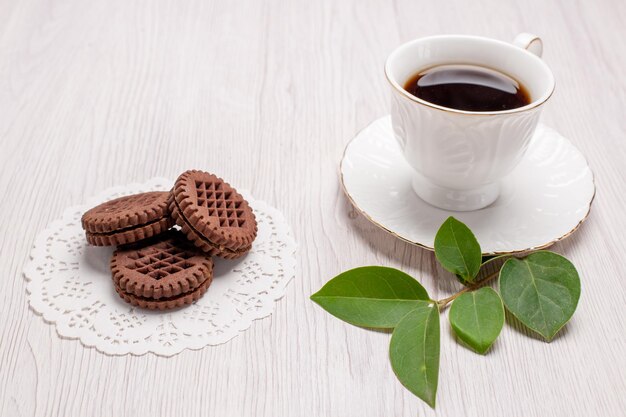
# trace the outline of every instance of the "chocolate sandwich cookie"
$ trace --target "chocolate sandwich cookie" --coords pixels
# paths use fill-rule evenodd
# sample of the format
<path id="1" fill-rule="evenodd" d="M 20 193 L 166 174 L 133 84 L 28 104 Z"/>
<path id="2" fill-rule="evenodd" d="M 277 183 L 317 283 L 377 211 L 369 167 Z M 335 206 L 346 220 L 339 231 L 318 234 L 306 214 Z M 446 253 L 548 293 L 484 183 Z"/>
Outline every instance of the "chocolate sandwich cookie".
<path id="1" fill-rule="evenodd" d="M 257 223 L 252 210 L 245 199 L 230 185 L 214 175 L 202 171 L 190 170 L 180 175 L 175 184 L 169 202 L 169 207 L 173 218 L 187 238 L 206 253 L 229 259 L 236 259 L 249 251 L 257 233 Z"/>
<path id="2" fill-rule="evenodd" d="M 83 228 L 86 232 L 86 239 L 90 244 L 98 246 L 110 246 L 128 244 L 157 235 L 169 229 L 174 224 L 169 215 L 168 200 L 169 192 L 147 192 L 118 198 L 99 205 L 85 212 L 81 219 Z"/>
<path id="3" fill-rule="evenodd" d="M 188 242 L 180 232 L 173 230 L 155 238 L 125 247 L 114 252 L 111 261 L 111 267 L 115 289 L 122 298 L 132 304 L 144 308 L 161 310 L 174 308 L 189 304 L 198 299 L 205 293 L 213 278 L 213 263 L 210 257 Z"/>

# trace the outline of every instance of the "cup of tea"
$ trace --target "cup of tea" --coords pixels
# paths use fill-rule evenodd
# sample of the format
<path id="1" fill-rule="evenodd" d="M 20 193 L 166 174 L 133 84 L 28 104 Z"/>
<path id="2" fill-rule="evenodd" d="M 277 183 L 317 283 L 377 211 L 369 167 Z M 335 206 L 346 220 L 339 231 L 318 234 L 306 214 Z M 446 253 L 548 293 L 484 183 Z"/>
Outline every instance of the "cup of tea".
<path id="1" fill-rule="evenodd" d="M 385 73 L 392 89 L 391 116 L 394 134 L 402 149 L 405 158 L 414 170 L 412 187 L 419 197 L 434 206 L 448 210 L 469 211 L 486 207 L 499 197 L 500 182 L 521 160 L 535 131 L 541 110 L 553 92 L 555 85 L 553 73 L 541 58 L 542 42 L 538 37 L 526 33 L 518 35 L 512 44 L 488 38 L 462 35 L 448 35 L 420 38 L 401 45 L 390 54 L 385 65 Z"/>

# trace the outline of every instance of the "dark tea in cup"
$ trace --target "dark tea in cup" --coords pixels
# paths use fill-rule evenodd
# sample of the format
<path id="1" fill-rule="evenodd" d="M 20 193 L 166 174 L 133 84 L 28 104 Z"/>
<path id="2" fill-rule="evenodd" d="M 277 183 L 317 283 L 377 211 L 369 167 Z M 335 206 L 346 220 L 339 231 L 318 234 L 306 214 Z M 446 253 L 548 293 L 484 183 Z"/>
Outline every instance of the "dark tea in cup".
<path id="1" fill-rule="evenodd" d="M 425 101 L 441 106 L 453 109 L 476 112 L 488 112 L 509 110 L 525 106 L 531 102 L 530 96 L 522 84 L 512 77 L 490 68 L 475 65 L 455 64 L 453 65 L 438 65 L 417 73 L 404 84 L 404 89 L 411 94 Z"/>

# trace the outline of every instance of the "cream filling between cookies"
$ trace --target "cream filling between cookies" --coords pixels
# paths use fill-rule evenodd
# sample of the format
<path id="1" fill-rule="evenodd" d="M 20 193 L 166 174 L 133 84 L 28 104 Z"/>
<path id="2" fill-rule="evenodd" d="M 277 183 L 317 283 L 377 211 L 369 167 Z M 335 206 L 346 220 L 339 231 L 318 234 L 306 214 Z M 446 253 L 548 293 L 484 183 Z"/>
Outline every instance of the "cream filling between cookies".
<path id="1" fill-rule="evenodd" d="M 92 232 L 86 231 L 92 236 L 110 236 L 129 231 L 131 231 L 158 223 L 166 219 L 166 217 L 162 217 L 155 220 L 145 223 L 137 225 L 130 226 L 112 231 L 106 232 Z"/>
<path id="2" fill-rule="evenodd" d="M 132 292 L 128 292 L 124 290 L 118 285 L 116 285 L 121 291 L 128 295 L 141 300 L 148 302 L 163 302 L 172 301 L 177 299 L 182 298 L 195 292 L 202 288 L 206 283 L 207 280 L 212 281 L 212 277 L 210 278 L 206 278 L 196 287 L 192 290 L 186 291 L 188 292 L 181 293 L 175 296 L 156 298 L 147 297 L 138 295 Z"/>
<path id="3" fill-rule="evenodd" d="M 214 243 L 209 240 L 195 228 L 193 227 L 185 217 L 178 203 L 174 197 L 173 201 L 178 213 L 177 219 L 181 219 L 190 230 L 201 240 L 213 248 L 217 249 L 219 251 L 235 254 L 243 253 L 249 251 L 251 246 L 246 247 L 242 249 L 235 251 L 231 249 L 218 245 Z"/>

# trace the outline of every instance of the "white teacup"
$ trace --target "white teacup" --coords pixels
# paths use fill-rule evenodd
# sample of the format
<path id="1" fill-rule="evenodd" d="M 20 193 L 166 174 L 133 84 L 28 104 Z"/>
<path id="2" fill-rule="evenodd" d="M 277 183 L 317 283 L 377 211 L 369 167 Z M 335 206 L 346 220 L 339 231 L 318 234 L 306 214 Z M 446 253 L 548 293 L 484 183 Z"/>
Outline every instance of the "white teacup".
<path id="1" fill-rule="evenodd" d="M 494 202 L 499 194 L 499 183 L 520 161 L 536 128 L 542 106 L 552 94 L 555 84 L 553 73 L 541 59 L 542 43 L 538 37 L 528 34 L 519 34 L 513 44 L 487 38 L 461 35 L 432 36 L 415 40 L 402 45 L 392 52 L 385 64 L 385 74 L 392 88 L 391 116 L 394 133 L 402 148 L 407 161 L 414 169 L 413 190 L 425 201 L 437 207 L 459 211 L 477 210 Z M 462 64 L 477 65 L 497 70 L 514 78 L 524 86 L 530 95 L 530 104 L 510 110 L 487 112 L 464 111 L 440 106 L 415 97 L 402 88 L 406 81 L 419 72 L 432 67 L 447 64 Z"/>

